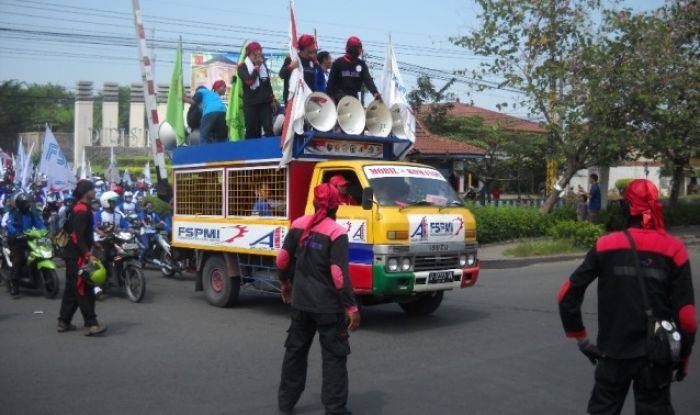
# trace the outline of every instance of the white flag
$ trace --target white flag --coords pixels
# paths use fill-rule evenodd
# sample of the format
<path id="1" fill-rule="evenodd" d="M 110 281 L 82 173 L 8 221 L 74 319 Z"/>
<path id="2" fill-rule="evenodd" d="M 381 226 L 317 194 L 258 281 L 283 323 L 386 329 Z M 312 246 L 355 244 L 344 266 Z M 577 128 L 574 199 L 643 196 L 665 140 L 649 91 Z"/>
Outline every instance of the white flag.
<path id="1" fill-rule="evenodd" d="M 143 171 L 144 178 L 144 182 L 150 185 L 152 184 L 151 177 L 150 167 L 150 163 L 148 160 Z"/>
<path id="2" fill-rule="evenodd" d="M 306 84 L 303 79 L 298 79 L 298 85 L 287 104 L 292 106 L 286 109 L 285 122 L 286 125 L 283 127 L 282 148 L 282 159 L 279 166 L 284 166 L 291 161 L 294 137 L 295 132 L 298 134 L 304 134 L 304 126 L 305 104 L 306 100 L 311 93 L 310 89 Z"/>
<path id="3" fill-rule="evenodd" d="M 128 169 L 125 169 L 122 179 L 122 181 L 124 184 L 131 185 L 133 184 L 131 178 L 130 173 L 129 175 Z"/>
<path id="4" fill-rule="evenodd" d="M 72 189 L 76 182 L 76 178 L 69 165 L 57 141 L 50 128 L 46 126 L 40 164 L 39 165 L 39 173 L 46 176 L 47 181 L 47 185 L 50 189 L 60 191 Z"/>
<path id="5" fill-rule="evenodd" d="M 15 173 L 15 183 L 20 184 L 25 163 L 26 155 L 24 149 L 23 140 L 21 136 L 19 138 L 18 150 L 17 151 L 16 165 L 14 165 Z"/>
<path id="6" fill-rule="evenodd" d="M 34 171 L 33 164 L 31 158 L 35 144 L 33 142 L 28 153 L 24 155 L 24 164 L 22 167 L 22 174 L 20 184 L 21 189 L 28 191 L 31 181 L 33 174 L 33 169 Z"/>
<path id="7" fill-rule="evenodd" d="M 88 179 L 87 172 L 86 153 L 84 147 L 82 151 L 82 156 L 80 168 L 80 179 L 83 180 Z"/>
<path id="8" fill-rule="evenodd" d="M 105 178 L 108 182 L 117 183 L 120 179 L 118 171 L 113 146 L 110 149 L 110 163 L 105 173 Z"/>
<path id="9" fill-rule="evenodd" d="M 407 132 L 407 137 L 412 143 L 405 145 L 399 144 L 395 145 L 395 153 L 398 155 L 405 155 L 415 142 L 415 126 L 416 120 L 410 108 L 407 98 L 407 90 L 401 76 L 391 41 L 389 37 L 382 76 L 381 87 L 381 95 L 384 102 L 389 108 L 396 103 L 404 105 L 409 110 L 405 119 L 406 123 L 404 127 Z"/>

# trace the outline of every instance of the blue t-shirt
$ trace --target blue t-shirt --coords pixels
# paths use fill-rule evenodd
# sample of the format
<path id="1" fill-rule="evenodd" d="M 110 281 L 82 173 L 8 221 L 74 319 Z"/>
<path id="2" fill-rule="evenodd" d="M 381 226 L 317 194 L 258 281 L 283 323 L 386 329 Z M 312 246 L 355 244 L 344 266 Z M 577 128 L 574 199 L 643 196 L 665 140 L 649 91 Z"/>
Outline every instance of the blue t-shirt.
<path id="1" fill-rule="evenodd" d="M 255 203 L 252 210 L 260 216 L 273 216 L 273 212 L 272 207 L 268 201 L 263 199 L 258 199 Z"/>
<path id="2" fill-rule="evenodd" d="M 225 105 L 220 95 L 213 91 L 203 87 L 199 87 L 193 97 L 193 100 L 200 105 L 202 112 L 202 117 L 205 117 L 210 114 L 220 112 L 226 112 L 227 110 Z"/>
<path id="3" fill-rule="evenodd" d="M 45 229 L 44 224 L 37 213 L 32 210 L 26 213 L 14 210 L 10 212 L 10 214 L 7 226 L 7 233 L 12 236 L 17 236 L 34 227 L 40 229 Z"/>
<path id="4" fill-rule="evenodd" d="M 588 207 L 589 211 L 601 211 L 601 194 L 600 189 L 597 183 L 591 185 L 589 196 L 589 200 Z"/>

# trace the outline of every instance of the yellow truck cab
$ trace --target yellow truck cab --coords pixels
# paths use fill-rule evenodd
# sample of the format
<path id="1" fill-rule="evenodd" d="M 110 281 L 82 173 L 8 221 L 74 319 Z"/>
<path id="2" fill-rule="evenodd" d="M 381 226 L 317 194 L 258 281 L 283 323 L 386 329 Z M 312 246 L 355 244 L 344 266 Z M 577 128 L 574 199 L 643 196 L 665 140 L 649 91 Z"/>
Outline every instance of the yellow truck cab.
<path id="1" fill-rule="evenodd" d="M 311 133 L 294 138 L 292 159 L 283 164 L 279 137 L 177 148 L 174 154 L 174 208 L 172 246 L 195 259 L 197 271 L 196 288 L 204 291 L 208 301 L 216 306 L 230 306 L 236 303 L 241 285 L 267 292 L 279 292 L 274 259 L 293 220 L 305 214 L 313 213 L 313 188 L 340 175 L 347 183 L 348 202 L 338 209 L 336 221 L 347 229 L 349 241 L 350 276 L 355 293 L 363 305 L 397 302 L 407 313 L 417 315 L 431 313 L 439 307 L 445 291 L 472 286 L 478 280 L 479 268 L 474 218 L 439 171 L 429 166 L 394 160 L 392 148 L 395 139 L 327 133 L 322 136 Z"/>

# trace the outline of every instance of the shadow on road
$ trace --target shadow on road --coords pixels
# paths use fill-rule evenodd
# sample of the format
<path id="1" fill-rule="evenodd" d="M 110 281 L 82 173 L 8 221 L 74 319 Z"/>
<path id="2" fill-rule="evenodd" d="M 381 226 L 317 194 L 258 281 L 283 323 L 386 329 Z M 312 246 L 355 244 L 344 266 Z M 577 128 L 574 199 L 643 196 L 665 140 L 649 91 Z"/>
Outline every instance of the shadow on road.
<path id="1" fill-rule="evenodd" d="M 123 335 L 127 333 L 130 328 L 141 325 L 141 323 L 134 322 L 128 321 L 108 321 L 106 324 L 108 329 L 105 335 L 112 337 Z"/>
<path id="2" fill-rule="evenodd" d="M 406 314 L 396 305 L 385 305 L 380 308 L 368 307 L 363 308 L 362 313 L 362 328 L 363 330 L 402 335 L 410 334 L 411 332 L 433 330 L 447 327 L 465 325 L 469 323 L 481 320 L 488 317 L 491 313 L 447 305 L 443 305 L 435 314 L 426 316 L 416 317 L 410 316 Z M 395 310 L 390 308 L 395 306 Z"/>

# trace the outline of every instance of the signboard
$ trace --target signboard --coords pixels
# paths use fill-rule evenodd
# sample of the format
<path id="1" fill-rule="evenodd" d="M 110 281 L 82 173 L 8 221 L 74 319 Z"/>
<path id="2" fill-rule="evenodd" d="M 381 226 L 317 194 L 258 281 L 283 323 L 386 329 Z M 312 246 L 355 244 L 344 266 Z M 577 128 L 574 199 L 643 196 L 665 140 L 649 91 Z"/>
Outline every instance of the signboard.
<path id="1" fill-rule="evenodd" d="M 304 154 L 310 155 L 323 156 L 358 157 L 365 158 L 380 159 L 383 155 L 383 146 L 380 144 L 351 141 L 347 141 L 332 139 L 315 138 L 304 148 Z"/>
<path id="2" fill-rule="evenodd" d="M 438 171 L 432 168 L 412 166 L 392 165 L 373 165 L 364 167 L 365 174 L 368 179 L 400 177 L 423 178 L 446 181 L 445 177 Z"/>
<path id="3" fill-rule="evenodd" d="M 232 82 L 232 78 L 237 74 L 237 64 L 240 54 L 239 52 L 199 52 L 191 54 L 191 90 L 193 95 L 199 86 L 211 87 L 216 80 L 224 80 L 230 89 Z M 278 76 L 287 52 L 266 52 L 265 55 L 267 65 L 270 72 L 271 81 L 274 94 L 277 99 L 281 101 L 283 94 L 283 80 Z"/>
<path id="4" fill-rule="evenodd" d="M 411 243 L 459 242 L 464 242 L 465 238 L 465 230 L 463 216 L 455 214 L 436 214 L 432 215 L 408 214 L 409 224 L 409 239 Z"/>
<path id="5" fill-rule="evenodd" d="M 267 250 L 273 251 L 281 248 L 288 230 L 286 226 L 261 224 L 202 223 L 176 220 L 174 224 L 173 234 L 174 242 L 205 247 L 216 247 Z"/>
<path id="6" fill-rule="evenodd" d="M 367 221 L 354 219 L 339 218 L 335 221 L 344 228 L 345 228 L 347 233 L 348 237 L 350 243 L 367 243 Z"/>

